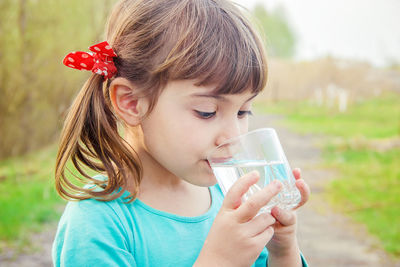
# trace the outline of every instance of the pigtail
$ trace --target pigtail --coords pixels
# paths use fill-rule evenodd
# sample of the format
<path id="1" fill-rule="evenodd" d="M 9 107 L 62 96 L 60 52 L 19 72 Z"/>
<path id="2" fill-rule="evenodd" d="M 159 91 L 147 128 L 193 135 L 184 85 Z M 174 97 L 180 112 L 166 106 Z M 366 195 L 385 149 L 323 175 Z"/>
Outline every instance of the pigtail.
<path id="1" fill-rule="evenodd" d="M 130 201 L 134 200 L 138 191 L 142 170 L 140 161 L 132 147 L 127 144 L 118 132 L 117 119 L 112 111 L 108 95 L 108 88 L 103 81 L 103 76 L 93 74 L 84 85 L 71 107 L 66 119 L 62 133 L 56 161 L 55 182 L 57 191 L 64 199 L 81 199 L 94 198 L 102 200 L 111 200 L 120 197 L 129 184 L 131 190 Z M 107 177 L 106 181 L 94 179 L 89 172 L 104 173 Z M 77 175 L 67 166 L 70 161 L 81 176 Z M 86 187 L 89 183 L 96 185 L 95 189 Z"/>

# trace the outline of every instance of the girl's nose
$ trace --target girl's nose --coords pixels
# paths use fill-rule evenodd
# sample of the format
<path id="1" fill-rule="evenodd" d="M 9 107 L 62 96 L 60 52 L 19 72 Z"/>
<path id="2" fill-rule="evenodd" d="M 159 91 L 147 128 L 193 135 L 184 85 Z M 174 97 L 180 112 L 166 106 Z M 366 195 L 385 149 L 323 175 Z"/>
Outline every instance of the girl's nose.
<path id="1" fill-rule="evenodd" d="M 239 136 L 241 133 L 241 129 L 239 121 L 235 120 L 237 121 L 225 122 L 227 123 L 222 123 L 221 126 L 219 133 L 216 139 L 215 145 L 217 146 L 223 143 L 232 138 Z"/>

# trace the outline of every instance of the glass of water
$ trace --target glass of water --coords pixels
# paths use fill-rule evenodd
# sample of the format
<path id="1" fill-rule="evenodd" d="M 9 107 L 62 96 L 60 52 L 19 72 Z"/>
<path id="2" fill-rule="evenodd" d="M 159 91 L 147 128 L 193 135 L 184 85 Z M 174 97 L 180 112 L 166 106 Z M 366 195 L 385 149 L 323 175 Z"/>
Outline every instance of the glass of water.
<path id="1" fill-rule="evenodd" d="M 247 133 L 229 140 L 218 146 L 209 154 L 208 159 L 214 174 L 223 193 L 225 195 L 233 184 L 242 176 L 252 171 L 257 170 L 260 175 L 260 179 L 256 184 L 252 185 L 248 191 L 244 196 L 244 201 L 256 192 L 260 190 L 274 180 L 279 180 L 283 185 L 282 190 L 265 206 L 259 212 L 270 212 L 274 206 L 289 210 L 295 207 L 301 201 L 301 196 L 299 191 L 295 185 L 295 179 L 292 172 L 281 145 L 275 130 L 271 128 L 262 128 Z"/>

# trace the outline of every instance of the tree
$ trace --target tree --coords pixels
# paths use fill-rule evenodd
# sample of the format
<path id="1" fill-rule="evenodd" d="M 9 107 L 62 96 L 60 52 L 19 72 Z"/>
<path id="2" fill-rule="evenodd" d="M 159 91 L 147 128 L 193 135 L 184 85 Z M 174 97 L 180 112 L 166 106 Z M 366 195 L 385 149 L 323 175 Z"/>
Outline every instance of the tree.
<path id="1" fill-rule="evenodd" d="M 293 30 L 289 24 L 285 15 L 285 11 L 283 7 L 279 7 L 271 12 L 267 11 L 263 5 L 260 3 L 255 6 L 252 12 L 256 20 L 256 23 L 260 25 L 263 35 L 265 35 L 267 50 L 269 55 L 275 57 L 289 58 L 293 56 L 295 51 L 295 47 L 296 41 L 295 34 Z"/>
<path id="2" fill-rule="evenodd" d="M 107 14 L 116 0 L 71 0 L 65 1 L 43 0 L 0 0 L 0 158 L 17 155 L 56 141 L 61 126 L 62 115 L 67 109 L 73 97 L 79 89 L 88 73 L 73 71 L 66 68 L 61 63 L 64 56 L 69 52 L 75 50 L 84 50 L 94 43 L 104 40 L 102 34 Z"/>

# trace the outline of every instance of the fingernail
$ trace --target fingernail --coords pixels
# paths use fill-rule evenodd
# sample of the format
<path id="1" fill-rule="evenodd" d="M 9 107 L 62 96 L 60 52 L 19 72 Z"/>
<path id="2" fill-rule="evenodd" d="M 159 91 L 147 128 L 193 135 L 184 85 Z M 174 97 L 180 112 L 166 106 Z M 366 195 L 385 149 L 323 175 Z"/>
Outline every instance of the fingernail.
<path id="1" fill-rule="evenodd" d="M 271 182 L 273 183 L 271 184 L 275 187 L 273 188 L 280 189 L 282 188 L 282 183 L 280 181 L 276 180 L 275 180 Z"/>

